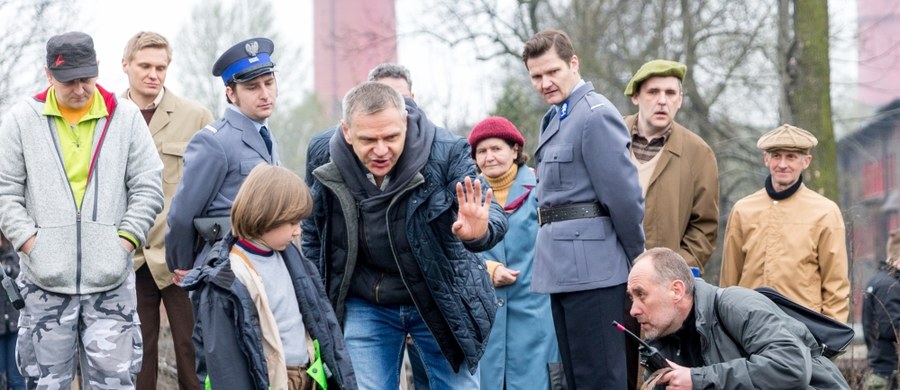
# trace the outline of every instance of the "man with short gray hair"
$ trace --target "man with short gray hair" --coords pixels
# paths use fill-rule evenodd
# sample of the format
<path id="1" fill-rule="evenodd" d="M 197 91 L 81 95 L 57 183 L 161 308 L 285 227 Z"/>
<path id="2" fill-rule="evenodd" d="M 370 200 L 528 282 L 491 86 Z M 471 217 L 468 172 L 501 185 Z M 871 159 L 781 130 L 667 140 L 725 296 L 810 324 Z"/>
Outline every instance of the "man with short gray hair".
<path id="1" fill-rule="evenodd" d="M 736 202 L 728 219 L 725 235 L 720 277 L 720 285 L 753 288 L 764 286 L 771 287 L 796 302 L 841 322 L 848 322 L 850 288 L 844 223 L 840 208 L 832 201 L 803 185 L 802 172 L 809 167 L 812 160 L 811 150 L 818 142 L 815 136 L 807 130 L 786 124 L 765 134 L 758 140 L 757 147 L 763 151 L 763 160 L 769 171 L 764 188 Z"/>
<path id="2" fill-rule="evenodd" d="M 415 96 L 411 89 L 412 84 L 410 72 L 405 66 L 395 63 L 383 63 L 370 70 L 368 77 L 368 81 L 376 81 L 390 86 L 396 90 L 402 95 L 410 98 L 414 100 Z"/>
<path id="3" fill-rule="evenodd" d="M 719 288 L 694 277 L 684 259 L 672 249 L 659 247 L 648 250 L 636 259 L 628 277 L 627 291 L 632 301 L 630 314 L 636 318 L 649 341 L 668 361 L 669 367 L 651 374 L 649 386 L 664 385 L 670 390 L 705 389 L 804 389 L 809 388 L 850 389 L 834 362 L 821 354 L 821 347 L 803 323 L 786 314 L 771 300 L 758 292 L 742 287 Z"/>
<path id="4" fill-rule="evenodd" d="M 415 95 L 411 88 L 412 84 L 410 72 L 405 66 L 394 63 L 382 63 L 371 70 L 368 75 L 368 81 L 380 82 L 393 88 L 405 98 L 414 99 Z M 311 185 L 313 179 L 311 171 L 328 162 L 327 160 L 319 160 L 315 156 L 327 156 L 327 154 L 323 154 L 321 150 L 328 148 L 329 141 L 336 131 L 340 130 L 340 123 L 334 127 L 324 130 L 313 136 L 308 144 L 305 175 L 304 179 L 308 185 Z"/>
<path id="5" fill-rule="evenodd" d="M 341 324 L 360 389 L 398 388 L 402 351 L 407 333 L 414 339 L 433 388 L 478 389 L 477 364 L 483 353 L 496 310 L 491 282 L 480 258 L 475 253 L 496 245 L 507 231 L 507 221 L 501 207 L 492 200 L 492 192 L 478 179 L 466 140 L 430 123 L 410 98 L 405 101 L 395 89 L 378 82 L 367 82 L 352 89 L 344 98 L 341 131 L 334 132 L 327 147 L 308 151 L 314 161 L 330 161 L 312 171 L 310 184 L 315 206 L 314 214 L 303 222 L 302 247 L 304 255 L 320 267 L 327 293 Z"/>

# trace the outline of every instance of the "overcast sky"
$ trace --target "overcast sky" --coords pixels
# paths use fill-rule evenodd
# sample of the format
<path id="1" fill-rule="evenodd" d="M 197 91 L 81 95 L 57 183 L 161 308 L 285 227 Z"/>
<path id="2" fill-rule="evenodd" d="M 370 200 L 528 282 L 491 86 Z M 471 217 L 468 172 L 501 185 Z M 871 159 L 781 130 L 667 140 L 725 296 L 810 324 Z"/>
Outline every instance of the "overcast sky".
<path id="1" fill-rule="evenodd" d="M 400 39 L 398 47 L 398 61 L 411 69 L 417 101 L 427 110 L 432 120 L 443 125 L 454 124 L 464 119 L 474 124 L 488 113 L 500 88 L 495 78 L 488 77 L 495 65 L 479 63 L 472 56 L 432 44 L 426 40 L 406 35 Z M 127 79 L 121 69 L 121 57 L 127 39 L 135 33 L 144 30 L 159 32 L 173 42 L 184 24 L 190 22 L 190 12 L 198 0 L 156 0 L 152 2 L 89 0 L 82 0 L 81 6 L 86 24 L 82 29 L 94 38 L 100 62 L 100 83 L 112 91 L 121 91 L 127 88 Z M 300 67 L 279 64 L 280 73 L 304 67 L 312 68 L 311 52 L 312 48 L 312 0 L 272 0 L 277 26 L 281 32 L 281 42 L 275 42 L 277 55 L 278 46 L 287 44 L 299 47 L 305 57 Z M 396 7 L 399 22 L 412 20 L 414 14 L 422 9 L 422 2 L 414 0 L 397 0 Z M 177 90 L 180 76 L 177 47 L 167 79 L 167 85 Z M 310 73 L 300 91 L 287 90 L 282 86 L 281 94 L 305 92 L 312 88 L 312 74 Z M 111 17 L 111 15 L 128 15 L 134 13 L 140 14 L 134 17 Z M 410 31 L 401 24 L 397 31 Z"/>
<path id="2" fill-rule="evenodd" d="M 463 47 L 450 50 L 425 38 L 402 33 L 413 30 L 414 26 L 409 25 L 428 5 L 428 0 L 397 0 L 396 7 L 400 36 L 398 47 L 398 61 L 409 67 L 412 73 L 417 100 L 437 124 L 453 127 L 463 122 L 473 124 L 488 114 L 501 88 L 499 72 L 525 72 L 524 68 L 500 69 L 499 65 L 475 61 L 473 55 Z M 127 80 L 121 69 L 121 56 L 127 39 L 136 32 L 146 30 L 159 32 L 174 42 L 182 26 L 190 21 L 191 10 L 198 0 L 156 0 L 151 2 L 128 0 L 113 1 L 97 0 L 83 0 L 78 3 L 82 9 L 83 30 L 94 37 L 100 62 L 100 83 L 113 91 L 121 91 L 127 88 Z M 846 100 L 848 96 L 855 96 L 856 64 L 855 42 L 852 38 L 856 31 L 856 2 L 851 0 L 830 1 L 832 20 L 832 35 L 839 37 L 832 50 L 832 81 L 838 90 L 833 96 Z M 281 42 L 275 42 L 277 47 L 286 44 L 301 48 L 304 64 L 289 68 L 279 63 L 280 72 L 306 67 L 312 71 L 311 53 L 313 28 L 312 21 L 312 0 L 272 0 L 277 26 L 281 32 Z M 180 76 L 177 47 L 166 84 L 178 90 Z M 302 87 L 286 90 L 283 85 L 281 93 L 302 93 L 312 88 L 311 72 Z"/>

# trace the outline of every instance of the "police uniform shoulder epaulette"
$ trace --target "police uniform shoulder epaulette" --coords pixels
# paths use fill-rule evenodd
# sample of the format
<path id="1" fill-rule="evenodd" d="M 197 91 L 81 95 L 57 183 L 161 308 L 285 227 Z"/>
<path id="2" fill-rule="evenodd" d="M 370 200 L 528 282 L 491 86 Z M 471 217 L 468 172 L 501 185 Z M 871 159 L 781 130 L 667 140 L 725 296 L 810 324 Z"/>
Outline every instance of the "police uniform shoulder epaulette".
<path id="1" fill-rule="evenodd" d="M 223 127 L 225 123 L 225 119 L 219 119 L 205 126 L 202 130 L 207 130 L 214 134 L 215 134 Z"/>
<path id="2" fill-rule="evenodd" d="M 595 110 L 597 108 L 604 106 L 605 104 L 602 98 L 598 94 L 594 93 L 589 93 L 585 95 L 585 99 L 591 111 Z"/>

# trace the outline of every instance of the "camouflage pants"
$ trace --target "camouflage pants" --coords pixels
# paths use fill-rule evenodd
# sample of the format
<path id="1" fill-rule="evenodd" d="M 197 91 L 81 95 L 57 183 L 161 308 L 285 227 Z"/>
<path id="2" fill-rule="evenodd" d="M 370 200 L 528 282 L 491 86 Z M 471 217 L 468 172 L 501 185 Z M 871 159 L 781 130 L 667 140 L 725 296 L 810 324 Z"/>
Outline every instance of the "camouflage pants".
<path id="1" fill-rule="evenodd" d="M 142 359 L 142 343 L 139 320 L 136 311 L 135 279 L 133 273 L 118 287 L 106 292 L 78 295 L 66 295 L 49 292 L 38 287 L 24 277 L 19 278 L 18 283 L 26 304 L 21 311 L 16 356 L 17 364 L 30 389 L 70 389 L 75 369 L 75 356 L 79 358 L 83 388 L 96 389 L 133 389 L 135 376 L 139 372 Z"/>

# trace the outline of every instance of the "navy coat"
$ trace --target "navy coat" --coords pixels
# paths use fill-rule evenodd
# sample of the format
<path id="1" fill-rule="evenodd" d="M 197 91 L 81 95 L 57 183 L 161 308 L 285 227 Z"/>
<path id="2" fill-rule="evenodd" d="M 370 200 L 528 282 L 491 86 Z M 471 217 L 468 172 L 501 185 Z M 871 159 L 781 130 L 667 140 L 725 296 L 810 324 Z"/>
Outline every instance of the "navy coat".
<path id="1" fill-rule="evenodd" d="M 185 279 L 184 288 L 193 292 L 191 296 L 194 312 L 195 324 L 193 337 L 197 356 L 197 372 L 202 384 L 208 375 L 212 389 L 269 389 L 268 376 L 259 321 L 259 313 L 246 287 L 235 276 L 231 268 L 229 253 L 236 240 L 230 233 L 210 250 L 209 261 L 191 272 Z M 291 278 L 305 327 L 311 338 L 319 341 L 320 353 L 327 372 L 329 388 L 346 389 L 355 389 L 357 385 L 348 353 L 345 348 L 342 332 L 326 296 L 316 267 L 303 257 L 296 246 L 290 244 L 281 254 Z"/>
<path id="2" fill-rule="evenodd" d="M 534 292 L 555 293 L 590 290 L 618 285 L 626 282 L 631 260 L 644 251 L 643 214 L 643 199 L 636 169 L 629 157 L 630 137 L 620 114 L 606 98 L 594 92 L 592 84 L 587 82 L 573 91 L 568 98 L 569 114 L 561 122 L 554 108 L 543 119 L 539 146 L 535 153 L 538 165 L 538 183 L 535 189 L 539 208 L 545 208 L 583 202 L 599 202 L 609 210 L 610 216 L 576 219 L 545 224 L 540 228 L 537 239 L 533 287 Z"/>
<path id="3" fill-rule="evenodd" d="M 415 274 L 423 276 L 421 281 L 408 286 L 423 320 L 427 323 L 441 350 L 454 370 L 458 370 L 464 360 L 473 373 L 483 353 L 495 315 L 496 307 L 492 286 L 482 260 L 475 252 L 489 249 L 502 239 L 507 229 L 507 219 L 500 206 L 494 202 L 490 211 L 487 238 L 464 244 L 450 229 L 457 216 L 455 185 L 467 176 L 476 178 L 475 166 L 470 157 L 470 147 L 466 140 L 443 129 L 437 129 L 427 163 L 410 183 L 411 188 L 397 203 L 399 207 L 405 207 L 406 219 L 391 225 L 394 235 L 404 234 L 411 246 L 415 264 L 401 264 L 400 271 L 406 275 Z M 356 204 L 334 163 L 328 163 L 315 170 L 310 186 L 315 206 L 314 214 L 303 221 L 302 248 L 304 256 L 319 266 L 324 278 L 326 291 L 340 320 L 343 316 L 344 302 L 355 265 L 358 249 L 358 234 L 355 224 L 343 221 L 357 221 Z M 329 150 L 326 142 L 311 143 L 308 155 L 311 161 L 328 161 Z M 406 100 L 411 120 L 421 114 L 411 100 Z"/>

